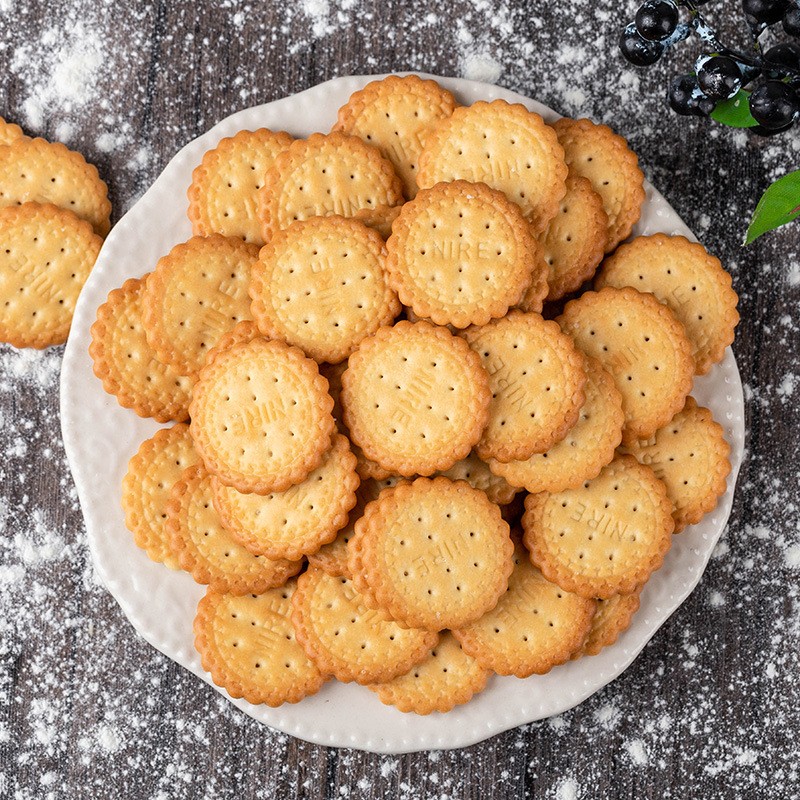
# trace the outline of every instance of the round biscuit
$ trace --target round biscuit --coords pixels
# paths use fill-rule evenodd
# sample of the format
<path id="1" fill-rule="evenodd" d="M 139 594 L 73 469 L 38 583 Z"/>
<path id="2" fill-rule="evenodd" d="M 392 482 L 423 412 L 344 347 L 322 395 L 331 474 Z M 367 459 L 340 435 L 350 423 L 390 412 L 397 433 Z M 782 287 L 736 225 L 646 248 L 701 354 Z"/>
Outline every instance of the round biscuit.
<path id="1" fill-rule="evenodd" d="M 382 490 L 377 500 L 367 505 L 363 515 L 355 524 L 356 535 L 348 545 L 350 574 L 358 575 L 369 588 L 369 597 L 392 618 L 409 626 L 432 630 L 461 627 L 477 619 L 492 608 L 506 589 L 513 550 L 508 526 L 502 519 L 499 508 L 466 482 L 437 477 L 433 479 L 422 478 Z"/>
<path id="2" fill-rule="evenodd" d="M 660 234 L 638 237 L 620 247 L 606 259 L 595 282 L 595 288 L 631 286 L 642 292 L 649 292 L 670 308 L 684 327 L 692 345 L 696 375 L 706 374 L 714 364 L 723 360 L 725 350 L 733 341 L 739 315 L 736 309 L 738 297 L 732 286 L 731 275 L 723 269 L 720 260 L 708 253 L 699 243 L 692 242 L 681 236 L 670 236 Z"/>
<path id="3" fill-rule="evenodd" d="M 670 547 L 673 529 L 672 506 L 664 485 L 649 468 L 640 464 L 631 455 L 619 455 L 594 478 L 577 488 L 554 493 L 530 494 L 526 499 L 523 526 L 531 560 L 547 578 L 567 590 L 588 598 L 606 599 L 616 594 L 628 594 L 646 582 L 652 573 L 660 567 Z"/>
<path id="4" fill-rule="evenodd" d="M 263 335 L 300 347 L 316 361 L 336 363 L 346 359 L 364 338 L 374 333 L 379 327 L 390 324 L 400 311 L 400 305 L 388 283 L 384 268 L 386 253 L 384 243 L 379 234 L 358 221 L 337 216 L 328 216 L 299 221 L 279 232 L 263 247 L 253 268 L 250 289 L 252 315 Z"/>
<path id="5" fill-rule="evenodd" d="M 166 528 L 167 513 L 166 506 L 172 488 L 187 468 L 199 463 L 199 457 L 194 449 L 188 425 L 180 423 L 169 428 L 158 430 L 154 436 L 142 443 L 137 452 L 129 461 L 127 471 L 122 483 L 122 495 L 121 502 L 125 517 L 126 525 L 133 535 L 134 541 L 154 561 L 162 563 L 173 569 L 179 569 L 178 559 L 171 549 L 169 533 Z"/>
<path id="6" fill-rule="evenodd" d="M 595 191 L 601 196 L 608 221 L 606 252 L 612 252 L 619 243 L 629 236 L 635 223 L 639 220 L 645 197 L 644 176 L 638 165 L 638 159 L 623 137 L 615 133 L 608 126 L 594 123 L 590 120 L 561 118 L 553 124 L 571 173 L 587 178 Z"/>
<path id="7" fill-rule="evenodd" d="M 574 653 L 572 658 L 576 659 L 585 656 L 597 655 L 602 649 L 615 643 L 621 634 L 630 626 L 633 616 L 639 608 L 641 588 L 629 594 L 619 594 L 597 602 L 597 609 L 592 620 L 590 630 L 581 648 Z"/>
<path id="8" fill-rule="evenodd" d="M 468 329 L 464 335 L 474 352 L 478 354 L 489 377 L 492 398 L 489 408 L 489 421 L 475 450 L 481 458 L 505 461 L 526 459 L 535 453 L 545 452 L 564 437 L 576 422 L 585 398 L 583 388 L 586 381 L 583 358 L 569 337 L 564 334 L 555 322 L 543 320 L 539 314 L 528 314 L 515 310 L 502 319 L 496 320 L 485 326 Z"/>
<path id="9" fill-rule="evenodd" d="M 317 364 L 298 349 L 277 341 L 255 340 L 239 343 L 219 353 L 201 372 L 194 388 L 190 411 L 192 436 L 207 469 L 224 483 L 246 493 L 266 494 L 283 491 L 305 479 L 321 462 L 324 454 L 330 447 L 335 424 L 331 412 L 333 401 L 328 392 L 327 382 L 319 373 Z"/>
<path id="10" fill-rule="evenodd" d="M 160 259 L 155 269 L 147 278 L 142 317 L 148 341 L 160 361 L 172 366 L 183 375 L 196 375 L 202 367 L 209 351 L 216 345 L 222 335 L 231 329 L 240 321 L 250 319 L 250 299 L 248 293 L 251 269 L 258 256 L 258 247 L 238 239 L 214 234 L 207 237 L 195 237 L 172 248 L 169 254 Z"/>
<path id="11" fill-rule="evenodd" d="M 329 674 L 344 682 L 355 682 L 366 685 L 387 681 L 405 673 L 415 664 L 424 659 L 439 639 L 436 633 L 402 627 L 396 623 L 385 619 L 380 613 L 368 607 L 349 579 L 342 577 L 334 577 L 319 569 L 311 567 L 298 579 L 298 587 L 292 598 L 292 620 L 298 641 L 323 674 Z"/>
<path id="12" fill-rule="evenodd" d="M 597 292 L 588 292 L 567 304 L 562 315 L 556 320 L 582 351 L 598 360 L 611 373 L 622 396 L 625 415 L 623 442 L 649 437 L 670 420 L 682 407 L 692 387 L 694 370 L 691 345 L 684 329 L 671 310 L 652 295 L 641 293 L 629 287 L 619 289 L 607 287 Z"/>
<path id="13" fill-rule="evenodd" d="M 74 309 L 81 290 L 93 267 L 103 241 L 94 233 L 92 227 L 73 213 L 50 204 L 44 205 L 33 201 L 21 204 L 0 208 L 0 295 L 3 299 L 0 309 L 0 340 L 18 347 L 42 348 L 65 343 L 70 329 Z"/>
<path id="14" fill-rule="evenodd" d="M 173 367 L 159 361 L 148 343 L 142 321 L 143 298 L 146 277 L 128 279 L 121 287 L 110 292 L 105 303 L 98 308 L 97 318 L 91 329 L 91 341 L 89 349 L 95 375 L 102 381 L 105 391 L 116 396 L 120 405 L 134 410 L 141 417 L 151 417 L 161 423 L 173 420 L 182 422 L 188 419 L 193 379 L 180 373 Z"/>
<path id="15" fill-rule="evenodd" d="M 517 205 L 507 200 L 504 194 L 485 185 L 459 180 L 421 190 L 414 200 L 404 205 L 388 239 L 386 266 L 390 284 L 398 294 L 400 301 L 419 317 L 426 318 L 437 324 L 465 328 L 472 324 L 485 325 L 493 318 L 502 317 L 510 307 L 519 303 L 531 284 L 541 282 L 542 260 L 528 224 Z"/>
<path id="16" fill-rule="evenodd" d="M 621 441 L 624 418 L 621 396 L 611 376 L 596 359 L 585 357 L 586 382 L 584 386 L 585 401 L 581 407 L 577 421 L 562 440 L 543 453 L 534 454 L 529 459 L 506 462 L 490 459 L 488 465 L 493 473 L 505 479 L 511 486 L 523 488 L 532 493 L 545 491 L 554 492 L 577 487 L 586 480 L 596 477 L 604 466 L 613 460 L 614 454 Z"/>
<path id="17" fill-rule="evenodd" d="M 187 195 L 189 200 L 188 215 L 195 235 L 207 236 L 213 233 L 240 238 L 250 243 L 260 245 L 264 243 L 258 211 L 258 192 L 262 187 L 266 173 L 279 153 L 287 149 L 294 139 L 287 133 L 262 128 L 254 131 L 242 130 L 231 137 L 223 138 L 216 147 L 206 152 L 200 164 L 195 168 Z"/>
<path id="18" fill-rule="evenodd" d="M 296 589 L 296 581 L 292 580 L 282 587 L 255 594 L 237 596 L 208 590 L 198 605 L 194 624 L 195 646 L 201 657 L 203 669 L 207 671 L 216 685 L 226 689 L 231 697 L 244 699 L 253 704 L 264 704 L 274 707 L 287 703 L 294 703 L 317 692 L 326 680 L 297 642 L 291 620 L 291 599 Z"/>
<path id="19" fill-rule="evenodd" d="M 565 663 L 584 640 L 590 628 L 597 603 L 565 590 L 548 580 L 530 562 L 524 548 L 518 543 L 513 556 L 514 567 L 509 579 L 508 590 L 500 598 L 495 608 L 475 622 L 453 632 L 465 652 L 474 658 L 485 668 L 502 675 L 513 675 L 522 679 L 534 674 L 545 674 L 555 666 Z"/>
<path id="20" fill-rule="evenodd" d="M 341 398 L 345 422 L 353 442 L 361 448 L 368 459 L 377 463 L 390 474 L 425 475 L 451 467 L 455 462 L 467 456 L 480 437 L 487 420 L 490 395 L 488 379 L 477 356 L 464 340 L 428 323 L 401 321 L 391 328 L 383 328 L 363 341 L 349 360 L 347 369 L 342 377 L 343 386 Z"/>
<path id="21" fill-rule="evenodd" d="M 405 196 L 411 200 L 417 192 L 416 176 L 426 133 L 435 122 L 450 116 L 457 104 L 452 94 L 432 80 L 423 80 L 414 75 L 402 76 L 391 75 L 384 79 L 373 81 L 352 95 L 346 104 L 339 109 L 337 121 L 331 130 L 356 136 L 379 149 L 384 157 L 390 160 L 403 183 Z"/>
<path id="22" fill-rule="evenodd" d="M 278 155 L 273 165 L 268 171 L 259 194 L 259 212 L 262 222 L 262 237 L 267 243 L 278 231 L 288 227 L 294 222 L 312 217 L 333 215 L 352 217 L 362 210 L 373 210 L 383 207 L 393 207 L 403 202 L 402 184 L 391 163 L 381 155 L 379 150 L 365 143 L 357 137 L 337 132 L 326 135 L 315 133 L 305 140 L 297 140 L 286 150 Z"/>
<path id="23" fill-rule="evenodd" d="M 557 213 L 559 201 L 564 197 L 567 172 L 563 150 L 554 132 L 539 115 L 529 111 L 522 104 L 511 104 L 499 99 L 491 102 L 479 101 L 470 106 L 456 108 L 451 116 L 435 124 L 426 137 L 417 178 L 419 188 L 429 188 L 440 182 L 460 179 L 483 183 L 506 194 L 509 200 L 519 205 L 524 215 L 531 223 L 535 234 L 542 232 Z"/>

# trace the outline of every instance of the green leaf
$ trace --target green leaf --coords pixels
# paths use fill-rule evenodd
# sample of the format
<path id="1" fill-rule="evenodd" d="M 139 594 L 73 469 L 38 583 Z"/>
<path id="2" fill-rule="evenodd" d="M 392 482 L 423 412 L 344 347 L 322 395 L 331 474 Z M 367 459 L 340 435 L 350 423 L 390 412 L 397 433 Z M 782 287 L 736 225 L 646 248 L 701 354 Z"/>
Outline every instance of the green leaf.
<path id="1" fill-rule="evenodd" d="M 792 221 L 800 215 L 800 169 L 781 177 L 768 187 L 759 201 L 747 231 L 744 244 L 748 245 L 763 234 Z"/>
<path id="2" fill-rule="evenodd" d="M 732 98 L 718 102 L 710 117 L 719 123 L 736 128 L 747 128 L 757 126 L 757 122 L 750 113 L 749 102 L 750 93 L 744 90 L 740 90 Z"/>

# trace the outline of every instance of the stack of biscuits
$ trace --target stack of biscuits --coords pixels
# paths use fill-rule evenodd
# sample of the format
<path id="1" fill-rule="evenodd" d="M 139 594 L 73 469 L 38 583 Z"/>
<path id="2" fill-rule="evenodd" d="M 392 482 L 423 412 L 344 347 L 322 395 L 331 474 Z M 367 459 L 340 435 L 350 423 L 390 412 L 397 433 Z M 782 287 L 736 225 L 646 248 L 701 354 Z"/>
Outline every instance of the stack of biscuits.
<path id="1" fill-rule="evenodd" d="M 679 236 L 630 237 L 646 195 L 636 157 L 622 137 L 588 120 L 561 119 L 551 126 L 525 108 L 499 100 L 463 106 L 434 81 L 394 76 L 367 84 L 342 107 L 330 133 L 299 139 L 272 130 L 242 131 L 203 156 L 187 193 L 194 236 L 163 256 L 150 272 L 111 292 L 91 331 L 95 373 L 125 407 L 171 425 L 140 446 L 123 481 L 123 507 L 135 541 L 152 559 L 189 573 L 208 588 L 195 619 L 195 641 L 206 671 L 233 696 L 274 706 L 313 694 L 329 679 L 360 682 L 403 712 L 446 712 L 481 691 L 492 674 L 527 677 L 607 647 L 628 627 L 648 578 L 662 565 L 674 535 L 702 518 L 725 492 L 729 451 L 721 426 L 690 397 L 694 377 L 712 370 L 734 338 L 737 299 L 726 271 L 702 246 Z"/>

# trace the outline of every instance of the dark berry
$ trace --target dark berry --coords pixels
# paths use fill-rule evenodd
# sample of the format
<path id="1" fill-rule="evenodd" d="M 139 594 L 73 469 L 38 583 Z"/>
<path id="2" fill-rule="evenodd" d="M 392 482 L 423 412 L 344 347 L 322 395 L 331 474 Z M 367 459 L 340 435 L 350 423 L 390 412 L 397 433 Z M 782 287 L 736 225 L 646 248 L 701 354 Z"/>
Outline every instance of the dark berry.
<path id="1" fill-rule="evenodd" d="M 796 3 L 792 3 L 786 11 L 783 18 L 783 27 L 785 32 L 789 35 L 795 37 L 800 37 L 800 6 Z"/>
<path id="2" fill-rule="evenodd" d="M 646 0 L 637 12 L 635 19 L 636 30 L 645 39 L 649 41 L 661 41 L 671 36 L 677 26 L 679 19 L 678 8 L 673 0 Z"/>
<path id="3" fill-rule="evenodd" d="M 685 75 L 673 78 L 668 91 L 668 100 L 671 107 L 676 113 L 683 115 L 707 116 L 714 110 L 715 102 L 704 96 L 701 91 L 696 76 L 690 75 Z"/>
<path id="4" fill-rule="evenodd" d="M 620 38 L 620 48 L 624 57 L 632 64 L 636 66 L 648 66 L 654 64 L 661 56 L 665 49 L 664 45 L 660 42 L 647 41 L 640 36 L 636 29 L 635 23 L 630 23 L 623 31 Z"/>
<path id="5" fill-rule="evenodd" d="M 773 46 L 765 52 L 763 58 L 765 70 L 771 73 L 774 73 L 776 77 L 784 77 L 787 73 L 793 75 L 800 74 L 800 45 L 794 42 L 785 42 Z"/>
<path id="6" fill-rule="evenodd" d="M 714 101 L 726 100 L 738 92 L 742 84 L 742 76 L 736 61 L 726 56 L 715 56 L 705 61 L 698 71 L 698 79 L 700 88 L 705 95 Z"/>
<path id="7" fill-rule="evenodd" d="M 783 17 L 788 5 L 788 0 L 742 0 L 742 4 L 745 14 L 757 23 L 769 25 L 779 21 Z"/>
<path id="8" fill-rule="evenodd" d="M 760 125 L 750 127 L 748 130 L 753 133 L 765 137 L 769 137 L 781 134 L 792 128 L 794 122 L 790 122 L 789 124 L 783 127 L 775 129 L 767 129 Z"/>
<path id="9" fill-rule="evenodd" d="M 789 85 L 779 81 L 769 80 L 759 86 L 752 92 L 749 102 L 751 115 L 763 127 L 770 130 L 775 130 L 786 127 L 792 123 L 799 108 L 798 99 L 794 90 Z"/>

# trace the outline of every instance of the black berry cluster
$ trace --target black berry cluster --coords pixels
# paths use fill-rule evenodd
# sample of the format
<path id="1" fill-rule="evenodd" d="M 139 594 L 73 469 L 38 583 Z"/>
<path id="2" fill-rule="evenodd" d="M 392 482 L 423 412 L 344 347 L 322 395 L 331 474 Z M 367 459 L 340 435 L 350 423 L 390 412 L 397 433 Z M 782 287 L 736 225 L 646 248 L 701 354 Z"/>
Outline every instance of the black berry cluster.
<path id="1" fill-rule="evenodd" d="M 711 114 L 720 102 L 733 98 L 742 89 L 748 90 L 750 115 L 759 124 L 751 129 L 764 135 L 783 132 L 792 126 L 800 115 L 800 43 L 790 40 L 762 49 L 760 35 L 769 27 L 779 24 L 790 37 L 800 37 L 800 0 L 741 0 L 742 9 L 753 38 L 753 49 L 745 53 L 725 47 L 699 10 L 708 0 L 645 0 L 636 13 L 635 20 L 626 26 L 621 35 L 620 48 L 626 59 L 636 66 L 648 66 L 658 61 L 668 48 L 694 34 L 704 42 L 706 51 L 697 58 L 693 73 L 673 78 L 668 91 L 669 104 L 678 114 L 705 116 Z"/>

